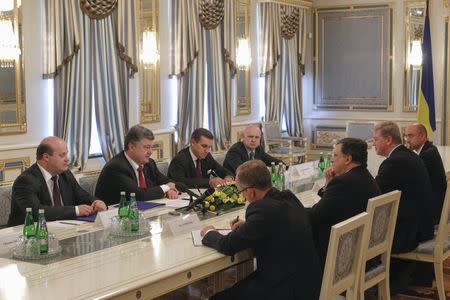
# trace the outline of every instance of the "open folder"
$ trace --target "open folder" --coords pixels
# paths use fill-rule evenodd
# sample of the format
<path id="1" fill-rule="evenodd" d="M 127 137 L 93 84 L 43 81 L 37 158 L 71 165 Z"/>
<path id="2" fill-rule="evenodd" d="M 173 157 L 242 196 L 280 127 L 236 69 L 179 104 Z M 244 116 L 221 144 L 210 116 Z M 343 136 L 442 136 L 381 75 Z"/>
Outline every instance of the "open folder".
<path id="1" fill-rule="evenodd" d="M 192 238 L 194 246 L 202 246 L 202 241 L 203 237 L 201 237 L 200 230 L 194 230 L 190 233 L 192 234 Z M 221 230 L 217 230 L 220 234 L 225 235 L 226 235 L 232 231 L 231 229 L 219 229 Z"/>

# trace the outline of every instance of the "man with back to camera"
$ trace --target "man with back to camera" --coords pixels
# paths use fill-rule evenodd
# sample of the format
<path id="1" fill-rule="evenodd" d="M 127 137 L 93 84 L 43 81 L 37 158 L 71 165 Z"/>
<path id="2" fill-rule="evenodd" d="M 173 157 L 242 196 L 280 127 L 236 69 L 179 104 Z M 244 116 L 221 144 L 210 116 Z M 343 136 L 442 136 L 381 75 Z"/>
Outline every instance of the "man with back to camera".
<path id="1" fill-rule="evenodd" d="M 236 184 L 238 188 L 249 203 L 246 212 L 245 221 L 241 220 L 231 224 L 232 232 L 225 236 L 216 231 L 213 226 L 207 226 L 201 230 L 203 244 L 213 248 L 226 255 L 232 255 L 244 249 L 251 248 L 257 261 L 257 269 L 246 278 L 238 282 L 234 286 L 215 295 L 211 299 L 292 299 L 315 300 L 319 298 L 321 283 L 321 268 L 314 245 L 310 226 L 305 209 L 299 200 L 289 191 L 278 191 L 272 187 L 270 172 L 261 160 L 251 160 L 243 164 L 237 169 Z"/>
<path id="2" fill-rule="evenodd" d="M 67 146 L 64 140 L 58 137 L 51 136 L 42 140 L 36 151 L 36 163 L 26 170 L 16 178 L 12 188 L 12 196 L 11 211 L 8 222 L 8 226 L 23 224 L 25 217 L 27 207 L 31 207 L 33 212 L 34 219 L 37 219 L 39 208 L 45 209 L 45 217 L 47 221 L 51 221 L 65 219 L 73 219 L 77 216 L 87 216 L 93 212 L 102 211 L 107 209 L 105 203 L 100 200 L 95 200 L 89 193 L 82 189 L 68 168 L 69 164 L 68 151 Z"/>
<path id="3" fill-rule="evenodd" d="M 434 197 L 434 201 L 432 202 L 433 212 L 433 224 L 436 225 L 439 223 L 444 199 L 447 187 L 446 176 L 445 171 L 441 157 L 436 147 L 428 140 L 427 133 L 425 126 L 419 123 L 415 123 L 406 127 L 405 133 L 406 141 L 406 146 L 418 154 L 425 164 L 430 180 Z"/>
<path id="4" fill-rule="evenodd" d="M 182 150 L 174 157 L 170 163 L 168 171 L 168 176 L 177 182 L 181 182 L 190 188 L 203 188 L 216 187 L 232 180 L 232 173 L 217 162 L 211 155 L 210 150 L 214 141 L 214 135 L 208 130 L 203 128 L 199 128 L 194 130 L 191 136 L 191 146 Z"/>
<path id="5" fill-rule="evenodd" d="M 333 151 L 333 166 L 325 171 L 326 183 L 325 187 L 319 190 L 320 201 L 307 211 L 310 218 L 313 231 L 314 240 L 322 266 L 324 267 L 326 258 L 331 228 L 334 225 L 367 210 L 368 199 L 380 195 L 380 190 L 375 180 L 367 169 L 367 143 L 359 139 L 353 138 L 344 138 L 337 143 Z"/>
<path id="6" fill-rule="evenodd" d="M 178 198 L 178 193 L 173 182 L 169 182 L 168 177 L 161 173 L 158 169 L 154 160 L 150 158 L 154 139 L 152 131 L 140 125 L 136 125 L 130 128 L 125 138 L 125 150 L 113 157 L 103 168 L 99 177 L 95 192 L 96 196 L 105 200 L 109 205 L 119 203 L 120 199 L 120 192 L 123 191 L 136 194 L 136 200 L 143 201 L 166 197 L 170 199 L 174 199 Z"/>
<path id="7" fill-rule="evenodd" d="M 261 131 L 258 126 L 254 125 L 249 125 L 244 128 L 243 134 L 243 140 L 234 144 L 230 148 L 227 152 L 223 165 L 226 168 L 235 174 L 237 168 L 243 163 L 250 160 L 254 159 L 258 159 L 263 161 L 267 165 L 265 166 L 270 166 L 273 161 L 276 165 L 282 161 L 266 153 L 260 145 L 261 135 Z"/>
<path id="8" fill-rule="evenodd" d="M 394 122 L 386 121 L 376 125 L 374 129 L 374 146 L 377 154 L 387 158 L 380 165 L 376 179 L 382 193 L 398 190 L 402 192 L 400 200 L 392 248 L 392 253 L 402 253 L 414 250 L 420 242 L 433 238 L 433 218 L 430 204 L 433 200 L 428 172 L 423 161 L 414 152 L 403 145 L 399 127 Z M 416 263 L 392 258 L 391 262 L 390 279 L 391 294 L 395 294 L 407 288 L 415 268 Z"/>

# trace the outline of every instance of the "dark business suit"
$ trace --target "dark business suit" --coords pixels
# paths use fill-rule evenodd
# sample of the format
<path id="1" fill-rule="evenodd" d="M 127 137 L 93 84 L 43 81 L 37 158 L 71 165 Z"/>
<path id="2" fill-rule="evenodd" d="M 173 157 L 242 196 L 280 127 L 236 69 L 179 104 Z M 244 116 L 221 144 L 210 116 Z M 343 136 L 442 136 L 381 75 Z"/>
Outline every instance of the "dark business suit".
<path id="1" fill-rule="evenodd" d="M 12 200 L 11 211 L 8 222 L 8 226 L 23 224 L 27 207 L 31 207 L 33 211 L 33 215 L 36 221 L 39 207 L 45 209 L 45 217 L 47 221 L 52 221 L 62 219 L 72 219 L 76 217 L 75 206 L 83 204 L 91 205 L 93 201 L 92 196 L 80 187 L 70 170 L 63 173 L 58 176 L 58 183 L 62 201 L 64 206 L 57 207 L 53 206 L 49 191 L 43 175 L 37 163 L 35 163 L 16 178 L 12 188 Z"/>
<path id="2" fill-rule="evenodd" d="M 334 225 L 367 210 L 368 199 L 380 195 L 380 190 L 375 180 L 366 168 L 362 166 L 358 166 L 341 175 L 336 177 L 329 182 L 327 186 L 319 191 L 319 195 L 322 199 L 308 211 L 313 231 L 314 239 L 322 265 L 324 267 L 326 258 L 331 228 Z"/>
<path id="3" fill-rule="evenodd" d="M 203 244 L 216 249 L 223 254 L 232 255 L 244 249 L 251 248 L 257 260 L 257 270 L 231 288 L 216 295 L 211 299 L 290 299 L 317 300 L 319 296 L 321 283 L 321 271 L 317 255 L 314 247 L 310 225 L 304 208 L 297 198 L 289 191 L 281 192 L 272 188 L 263 199 L 249 204 L 246 211 L 246 222 L 236 230 L 224 236 L 215 231 L 208 232 L 203 239 Z"/>
<path id="4" fill-rule="evenodd" d="M 196 166 L 192 158 L 188 147 L 180 151 L 172 160 L 168 169 L 168 176 L 175 181 L 184 183 L 190 188 L 194 188 L 198 187 L 203 188 L 208 188 L 209 186 L 210 175 L 216 175 L 222 178 L 228 176 L 232 176 L 232 174 L 215 160 L 209 152 L 205 159 L 201 159 L 201 167 L 202 177 L 196 178 Z"/>
<path id="5" fill-rule="evenodd" d="M 227 153 L 224 161 L 223 166 L 235 174 L 238 167 L 242 164 L 250 159 L 246 148 L 243 142 L 238 142 L 231 146 Z M 254 154 L 254 159 L 258 159 L 263 161 L 268 167 L 273 162 L 277 164 L 282 161 L 277 159 L 266 153 L 262 147 L 258 146 L 254 151 L 255 155 Z"/>
<path id="6" fill-rule="evenodd" d="M 394 237 L 392 249 L 392 253 L 400 253 L 414 250 L 420 242 L 430 239 L 433 235 L 433 229 L 431 211 L 431 204 L 433 200 L 429 178 L 424 162 L 415 153 L 404 146 L 400 145 L 381 163 L 376 180 L 383 194 L 394 190 L 398 190 L 402 191 L 399 207 Z"/>
<path id="7" fill-rule="evenodd" d="M 123 151 L 114 157 L 103 167 L 96 186 L 95 194 L 98 198 L 103 200 L 108 205 L 115 204 L 120 202 L 120 192 L 124 191 L 127 193 L 135 193 L 137 201 L 142 201 L 154 199 L 159 199 L 164 197 L 164 192 L 160 186 L 169 182 L 169 179 L 157 169 L 156 163 L 151 158 L 148 163 L 143 166 L 143 172 L 146 180 L 147 188 L 140 188 L 138 185 L 137 177 L 135 172 L 125 156 L 124 151 Z"/>
<path id="8" fill-rule="evenodd" d="M 432 204 L 433 222 L 434 226 L 439 223 L 442 210 L 443 203 L 447 187 L 446 176 L 445 171 L 441 157 L 436 147 L 431 142 L 427 141 L 424 145 L 419 155 L 422 159 L 427 169 L 434 197 L 434 200 Z"/>

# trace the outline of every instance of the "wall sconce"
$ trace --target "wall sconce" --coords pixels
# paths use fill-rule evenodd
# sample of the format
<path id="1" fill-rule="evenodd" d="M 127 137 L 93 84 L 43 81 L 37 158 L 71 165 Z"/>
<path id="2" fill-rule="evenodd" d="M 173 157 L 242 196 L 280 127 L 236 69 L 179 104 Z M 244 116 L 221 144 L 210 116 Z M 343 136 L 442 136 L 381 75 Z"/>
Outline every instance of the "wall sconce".
<path id="1" fill-rule="evenodd" d="M 248 39 L 243 38 L 239 38 L 236 53 L 236 62 L 238 69 L 243 70 L 247 70 L 249 67 L 251 63 L 251 53 L 248 41 Z"/>
<path id="2" fill-rule="evenodd" d="M 143 33 L 142 52 L 141 57 L 144 69 L 151 69 L 158 61 L 160 56 L 159 54 L 156 37 L 156 33 L 154 31 L 146 30 Z"/>
<path id="3" fill-rule="evenodd" d="M 422 64 L 422 56 L 421 41 L 419 40 L 413 40 L 411 44 L 411 46 L 410 50 L 408 54 L 408 64 L 414 67 L 415 68 L 420 68 L 420 67 Z"/>

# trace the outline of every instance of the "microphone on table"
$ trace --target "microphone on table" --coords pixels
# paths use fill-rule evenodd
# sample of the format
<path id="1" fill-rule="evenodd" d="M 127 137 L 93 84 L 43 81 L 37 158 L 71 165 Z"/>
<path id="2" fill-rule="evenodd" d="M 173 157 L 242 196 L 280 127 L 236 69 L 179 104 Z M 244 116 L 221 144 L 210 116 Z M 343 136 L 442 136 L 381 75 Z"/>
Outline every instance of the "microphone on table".
<path id="1" fill-rule="evenodd" d="M 215 189 L 213 188 L 208 188 L 204 193 L 199 196 L 196 196 L 196 199 L 192 201 L 189 205 L 185 207 L 178 208 L 175 210 L 183 210 L 187 211 L 194 208 L 197 205 L 203 202 L 206 198 L 214 193 Z"/>
<path id="2" fill-rule="evenodd" d="M 176 189 L 181 192 L 187 193 L 190 197 L 192 202 L 192 197 L 196 197 L 196 198 L 200 197 L 200 195 L 195 193 L 188 188 L 184 183 L 180 182 L 176 182 L 175 185 Z"/>

